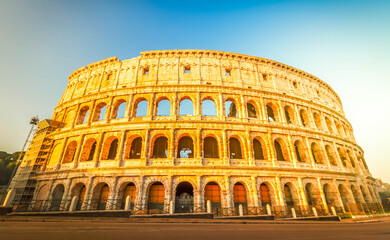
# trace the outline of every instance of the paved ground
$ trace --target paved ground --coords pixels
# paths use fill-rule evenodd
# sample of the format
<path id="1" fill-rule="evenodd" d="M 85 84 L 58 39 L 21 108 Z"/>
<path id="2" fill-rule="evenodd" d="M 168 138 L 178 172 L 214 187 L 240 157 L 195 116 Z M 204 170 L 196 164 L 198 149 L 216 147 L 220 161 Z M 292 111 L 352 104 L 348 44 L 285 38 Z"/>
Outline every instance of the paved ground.
<path id="1" fill-rule="evenodd" d="M 94 240 L 107 239 L 111 240 L 118 239 L 137 239 L 144 240 L 151 239 L 155 240 L 164 239 L 172 239 L 195 240 L 211 239 L 216 240 L 221 239 L 225 240 L 232 239 L 246 240 L 253 239 L 297 239 L 301 240 L 310 239 L 338 239 L 346 240 L 351 239 L 355 240 L 360 239 L 368 240 L 375 239 L 390 239 L 390 218 L 385 218 L 372 222 L 358 223 L 350 221 L 348 222 L 313 222 L 305 223 L 301 222 L 293 223 L 263 223 L 247 222 L 247 224 L 238 224 L 234 222 L 218 223 L 145 223 L 114 222 L 110 221 L 104 222 L 82 221 L 78 220 L 70 221 L 49 222 L 33 221 L 26 222 L 16 221 L 4 221 L 0 222 L 0 240 L 6 240 L 29 239 L 50 240 L 62 239 L 79 240 L 77 239 Z"/>

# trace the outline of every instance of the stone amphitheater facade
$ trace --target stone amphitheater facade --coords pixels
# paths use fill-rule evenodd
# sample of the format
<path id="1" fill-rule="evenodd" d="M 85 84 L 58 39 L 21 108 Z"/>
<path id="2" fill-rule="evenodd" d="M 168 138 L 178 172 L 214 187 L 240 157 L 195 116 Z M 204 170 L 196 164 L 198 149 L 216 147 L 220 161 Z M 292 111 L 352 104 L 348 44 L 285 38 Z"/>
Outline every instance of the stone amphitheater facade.
<path id="1" fill-rule="evenodd" d="M 44 126 L 37 131 L 21 166 L 35 165 L 33 201 L 52 202 L 52 206 L 69 208 L 70 200 L 77 197 L 78 205 L 76 210 L 104 209 L 108 210 L 123 209 L 126 196 L 131 196 L 132 207 L 143 209 L 167 209 L 170 204 L 176 206 L 176 213 L 204 209 L 209 200 L 213 208 L 236 208 L 238 204 L 249 207 L 274 206 L 321 206 L 328 212 L 330 205 L 345 210 L 348 204 L 380 202 L 375 186 L 375 180 L 370 173 L 363 156 L 363 149 L 355 142 L 352 126 L 345 116 L 340 98 L 328 84 L 309 73 L 275 61 L 257 57 L 227 52 L 203 50 L 165 50 L 141 52 L 140 56 L 122 61 L 114 57 L 103 60 L 78 69 L 69 76 L 69 82 L 51 119 L 46 121 L 46 126 L 53 126 L 37 144 L 39 134 L 45 130 Z M 168 110 L 168 114 L 161 114 L 162 102 Z M 32 150 L 36 144 L 41 151 Z M 49 145 L 41 147 L 46 140 Z M 119 115 L 119 109 L 123 110 L 124 114 Z M 186 101 L 186 108 L 180 105 Z M 182 114 L 183 110 L 191 114 Z"/>

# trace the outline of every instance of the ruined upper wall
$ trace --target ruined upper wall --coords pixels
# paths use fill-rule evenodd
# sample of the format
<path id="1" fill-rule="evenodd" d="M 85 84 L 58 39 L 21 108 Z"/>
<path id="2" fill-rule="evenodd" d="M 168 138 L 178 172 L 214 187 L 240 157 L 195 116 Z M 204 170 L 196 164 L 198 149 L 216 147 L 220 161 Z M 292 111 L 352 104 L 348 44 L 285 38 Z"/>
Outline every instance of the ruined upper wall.
<path id="1" fill-rule="evenodd" d="M 62 97 L 60 103 L 84 96 L 103 92 L 118 89 L 152 85 L 196 85 L 203 84 L 245 88 L 282 94 L 307 100 L 324 105 L 344 115 L 341 100 L 334 90 L 327 83 L 312 75 L 292 67 L 272 60 L 240 54 L 219 51 L 201 50 L 162 50 L 141 52 L 141 56 L 135 58 L 122 61 L 114 57 L 90 64 L 75 71 L 69 77 L 69 84 Z M 186 69 L 190 72 L 185 74 Z"/>

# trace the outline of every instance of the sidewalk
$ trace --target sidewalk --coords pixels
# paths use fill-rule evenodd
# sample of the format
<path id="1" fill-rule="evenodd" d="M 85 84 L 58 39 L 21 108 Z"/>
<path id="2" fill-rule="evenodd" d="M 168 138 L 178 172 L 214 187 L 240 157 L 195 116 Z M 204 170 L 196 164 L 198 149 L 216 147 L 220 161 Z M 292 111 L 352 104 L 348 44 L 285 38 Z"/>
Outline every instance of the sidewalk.
<path id="1" fill-rule="evenodd" d="M 200 224 L 309 224 L 323 224 L 332 223 L 347 224 L 366 223 L 382 221 L 390 221 L 390 216 L 382 216 L 370 218 L 344 219 L 339 222 L 333 221 L 315 221 L 311 220 L 301 221 L 281 219 L 273 220 L 247 220 L 225 219 L 198 219 L 164 218 L 122 218 L 100 217 L 93 218 L 87 217 L 59 217 L 37 216 L 0 216 L 0 222 L 4 221 L 11 222 L 97 222 L 120 223 L 186 223 L 191 224 L 195 223 Z"/>

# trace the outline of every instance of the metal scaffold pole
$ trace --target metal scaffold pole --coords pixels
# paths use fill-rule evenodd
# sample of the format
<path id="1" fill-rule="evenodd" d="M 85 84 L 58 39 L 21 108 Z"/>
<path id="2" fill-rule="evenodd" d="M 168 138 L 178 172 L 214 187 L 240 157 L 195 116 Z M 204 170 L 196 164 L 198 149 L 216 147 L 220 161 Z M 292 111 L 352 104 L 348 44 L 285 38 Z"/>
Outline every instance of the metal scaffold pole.
<path id="1" fill-rule="evenodd" d="M 9 187 L 13 178 L 15 175 L 20 164 L 21 163 L 23 154 L 26 147 L 28 143 L 32 133 L 34 132 L 34 129 L 37 124 L 39 121 L 39 119 L 37 115 L 36 117 L 32 117 L 29 123 L 30 125 L 31 123 L 31 128 L 25 141 L 21 151 L 18 158 L 16 162 L 16 164 L 12 173 L 10 177 L 10 179 L 7 186 L 7 189 L 9 189 Z"/>

